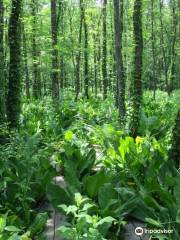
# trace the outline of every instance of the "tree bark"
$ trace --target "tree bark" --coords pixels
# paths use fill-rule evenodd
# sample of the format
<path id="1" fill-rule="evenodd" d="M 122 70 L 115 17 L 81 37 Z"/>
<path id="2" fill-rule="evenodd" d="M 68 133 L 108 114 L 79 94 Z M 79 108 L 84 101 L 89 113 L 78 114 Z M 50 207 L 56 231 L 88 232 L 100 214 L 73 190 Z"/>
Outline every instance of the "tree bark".
<path id="1" fill-rule="evenodd" d="M 24 61 L 25 81 L 25 85 L 26 97 L 29 98 L 30 98 L 30 79 L 29 74 L 28 63 L 27 48 L 27 44 L 26 35 L 25 31 L 24 24 L 22 26 L 23 30 L 22 28 L 23 34 L 23 51 Z"/>
<path id="2" fill-rule="evenodd" d="M 76 95 L 75 100 L 77 101 L 80 91 L 80 68 L 81 54 L 81 50 L 82 34 L 83 18 L 83 2 L 84 1 L 80 0 L 80 21 L 79 32 L 78 41 L 79 47 L 78 52 L 76 56 L 76 76 L 75 89 Z"/>
<path id="3" fill-rule="evenodd" d="M 86 20 L 85 11 L 85 4 L 83 0 L 82 1 L 82 5 L 81 12 L 83 17 L 84 29 L 84 50 L 85 48 L 84 53 L 84 94 L 87 99 L 89 98 L 89 70 L 88 53 L 88 29 Z"/>
<path id="4" fill-rule="evenodd" d="M 153 96 L 154 100 L 156 96 L 156 86 L 157 88 L 156 84 L 157 86 L 156 79 L 156 75 L 155 71 L 156 67 L 155 50 L 155 41 L 154 26 L 154 0 L 151 0 L 151 39 L 152 53 L 152 57 L 153 63 L 152 68 L 153 68 L 152 70 L 153 74 L 152 78 L 153 76 Z"/>
<path id="5" fill-rule="evenodd" d="M 5 68 L 4 51 L 4 7 L 3 0 L 0 0 L 0 124 L 3 123 L 4 123 L 5 119 L 5 76 L 4 72 Z"/>
<path id="6" fill-rule="evenodd" d="M 10 18 L 9 23 L 9 52 L 10 56 L 9 67 L 9 85 L 8 89 L 7 106 L 7 117 L 9 124 L 9 126 L 14 128 L 18 126 L 20 110 L 20 106 L 21 76 L 20 66 L 21 58 L 21 42 L 20 21 L 20 17 L 22 5 L 22 0 L 12 0 L 12 5 Z"/>
<path id="7" fill-rule="evenodd" d="M 180 146 L 179 148 L 180 144 L 180 110 L 179 110 L 176 117 L 175 124 L 173 130 L 172 141 L 172 145 L 169 152 L 169 158 L 170 160 L 177 169 L 179 169 L 180 165 Z"/>
<path id="8" fill-rule="evenodd" d="M 116 62 L 117 82 L 117 87 L 118 91 L 117 98 L 120 120 L 124 121 L 125 115 L 125 88 L 124 69 L 123 63 L 122 48 L 122 44 L 123 24 L 123 0 L 119 1 L 120 0 L 114 0 L 114 23 L 115 31 L 114 29 L 115 35 L 115 52 Z"/>
<path id="9" fill-rule="evenodd" d="M 177 36 L 177 24 L 176 7 L 177 7 L 176 4 L 175 0 L 171 0 L 172 10 L 172 32 L 171 49 L 171 66 L 170 83 L 170 92 L 174 90 L 175 88 L 175 72 L 176 68 L 175 63 L 175 57 L 176 53 L 175 52 L 175 48 Z"/>
<path id="10" fill-rule="evenodd" d="M 163 65 L 165 80 L 166 90 L 168 93 L 169 95 L 169 91 L 168 76 L 168 66 L 166 56 L 165 46 L 164 35 L 164 31 L 163 16 L 162 10 L 163 6 L 163 1 L 161 0 L 159 0 L 159 4 L 160 16 L 160 24 L 161 28 L 160 33 L 160 37 L 161 47 L 163 59 Z"/>
<path id="11" fill-rule="evenodd" d="M 106 14 L 107 8 L 106 10 L 107 6 L 107 0 L 103 0 L 103 8 L 102 12 L 103 24 L 102 23 L 103 27 L 103 39 L 102 56 L 102 68 L 103 84 L 103 89 L 104 99 L 108 98 L 107 97 L 108 80 L 107 77 L 107 28 L 106 24 L 107 12 Z"/>
<path id="12" fill-rule="evenodd" d="M 36 0 L 32 0 L 32 12 L 33 22 L 32 24 L 33 28 L 32 35 L 32 46 L 33 64 L 33 73 L 34 77 L 33 88 L 33 94 L 35 98 L 39 98 L 41 95 L 41 80 L 40 69 L 39 52 L 37 42 L 37 8 L 37 4 Z"/>
<path id="13" fill-rule="evenodd" d="M 58 23 L 57 8 L 57 4 L 56 0 L 51 0 L 51 25 L 52 43 L 52 97 L 54 101 L 55 102 L 59 100 L 59 81 L 58 66 L 59 68 L 58 59 L 58 52 L 57 48 L 58 40 Z"/>
<path id="14" fill-rule="evenodd" d="M 140 111 L 142 100 L 142 77 L 143 57 L 143 45 L 142 24 L 142 1 L 140 0 L 135 0 L 134 4 L 133 21 L 134 36 L 135 48 L 134 62 L 133 79 L 133 83 L 134 87 L 133 92 L 133 107 L 133 113 L 131 125 L 131 133 L 133 137 L 136 137 L 138 133 L 139 124 L 140 120 Z"/>

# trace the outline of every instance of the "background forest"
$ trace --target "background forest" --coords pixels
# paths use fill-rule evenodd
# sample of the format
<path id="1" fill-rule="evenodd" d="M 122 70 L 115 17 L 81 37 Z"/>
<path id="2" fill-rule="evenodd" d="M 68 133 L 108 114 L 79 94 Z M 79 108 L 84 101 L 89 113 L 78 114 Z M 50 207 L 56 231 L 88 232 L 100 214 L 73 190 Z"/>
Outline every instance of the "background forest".
<path id="1" fill-rule="evenodd" d="M 57 233 L 66 240 L 99 240 L 108 239 L 113 240 L 124 239 L 123 232 L 126 225 L 132 219 L 137 219 L 152 229 L 172 229 L 172 234 L 152 234 L 153 239 L 179 240 L 180 236 L 180 175 L 179 171 L 180 159 L 180 20 L 180 0 L 27 0 L 0 0 L 0 240 L 17 240 L 46 239 L 44 228 L 49 216 L 49 211 L 42 211 L 41 205 L 48 200 L 56 210 L 67 216 Z M 53 182 L 54 176 L 62 176 L 64 180 L 63 186 L 58 186 Z"/>

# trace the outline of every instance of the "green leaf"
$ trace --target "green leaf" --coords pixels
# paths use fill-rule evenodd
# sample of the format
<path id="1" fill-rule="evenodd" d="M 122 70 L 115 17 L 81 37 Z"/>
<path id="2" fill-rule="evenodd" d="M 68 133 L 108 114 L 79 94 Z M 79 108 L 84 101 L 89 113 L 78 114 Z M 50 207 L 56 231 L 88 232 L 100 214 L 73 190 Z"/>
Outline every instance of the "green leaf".
<path id="1" fill-rule="evenodd" d="M 73 139 L 73 135 L 74 135 L 72 131 L 71 130 L 67 130 L 69 131 L 66 131 L 65 136 L 64 135 L 65 140 L 69 142 Z"/>
<path id="2" fill-rule="evenodd" d="M 161 223 L 156 220 L 155 220 L 151 218 L 145 218 L 146 222 L 153 226 L 157 227 L 161 227 L 162 226 Z"/>
<path id="3" fill-rule="evenodd" d="M 114 186 L 110 183 L 106 183 L 99 189 L 98 198 L 98 202 L 101 209 L 102 210 L 102 214 L 107 216 L 108 215 L 114 216 L 114 217 L 119 215 L 119 213 L 121 206 L 121 202 L 118 196 L 118 194 L 113 187 Z"/>
<path id="4" fill-rule="evenodd" d="M 109 217 L 106 217 L 100 220 L 96 225 L 100 233 L 104 235 L 102 236 L 106 236 L 108 231 L 112 224 L 116 219 L 111 217 L 112 216 L 107 216 Z"/>
<path id="5" fill-rule="evenodd" d="M 30 227 L 29 229 L 31 233 L 31 236 L 33 236 L 37 233 L 43 232 L 42 231 L 48 219 L 48 214 L 46 213 L 39 213 L 35 218 L 33 223 Z"/>
<path id="6" fill-rule="evenodd" d="M 6 225 L 6 215 L 2 215 L 1 217 L 0 215 L 0 233 L 3 232 Z"/>
<path id="7" fill-rule="evenodd" d="M 55 185 L 55 184 L 50 183 L 49 185 L 48 183 L 47 190 L 47 196 L 52 205 L 53 205 L 57 210 L 59 205 L 64 204 L 70 205 L 72 202 L 71 197 L 68 193 L 63 187 Z"/>
<path id="8" fill-rule="evenodd" d="M 19 232 L 20 230 L 20 229 L 14 226 L 6 226 L 5 229 L 6 231 L 13 232 Z"/>
<path id="9" fill-rule="evenodd" d="M 176 219 L 177 223 L 180 223 L 180 209 L 178 209 Z"/>
<path id="10" fill-rule="evenodd" d="M 103 186 L 104 183 L 108 182 L 108 178 L 106 174 L 105 175 L 104 171 L 101 171 L 95 174 L 96 175 L 89 176 L 87 177 L 86 182 L 86 190 L 89 196 L 89 197 L 94 198 L 96 197 L 101 186 Z"/>

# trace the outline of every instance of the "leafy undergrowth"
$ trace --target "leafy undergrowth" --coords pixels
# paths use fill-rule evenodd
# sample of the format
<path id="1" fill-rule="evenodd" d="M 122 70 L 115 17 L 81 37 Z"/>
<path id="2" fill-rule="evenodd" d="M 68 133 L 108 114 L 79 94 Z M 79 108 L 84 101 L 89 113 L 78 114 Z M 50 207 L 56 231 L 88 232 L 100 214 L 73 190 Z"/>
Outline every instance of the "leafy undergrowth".
<path id="1" fill-rule="evenodd" d="M 111 96 L 104 102 L 100 96 L 87 100 L 82 99 L 78 102 L 72 101 L 68 92 L 64 95 L 59 108 L 55 110 L 50 99 L 46 98 L 41 101 L 35 100 L 29 102 L 25 99 L 22 107 L 23 111 L 20 120 L 21 125 L 19 132 L 12 132 L 4 145 L 0 145 L 0 196 L 0 240 L 15 240 L 45 239 L 42 233 L 48 214 L 43 212 L 39 212 L 39 205 L 46 196 L 58 210 L 66 214 L 67 220 L 59 230 L 59 234 L 68 240 L 85 239 L 89 240 L 94 239 L 119 239 L 123 231 L 124 226 L 129 218 L 135 218 L 146 223 L 148 228 L 163 229 L 170 229 L 174 232 L 170 235 L 156 235 L 156 239 L 179 239 L 180 219 L 180 190 L 179 186 L 180 178 L 179 172 L 172 166 L 173 159 L 168 159 L 168 151 L 170 147 L 171 132 L 179 105 L 180 94 L 177 90 L 170 98 L 163 92 L 157 92 L 157 99 L 152 101 L 152 93 L 147 92 L 144 97 L 144 102 L 141 120 L 140 134 L 135 140 L 128 135 L 128 128 L 120 129 L 118 119 L 118 113 L 115 108 Z M 52 184 L 52 177 L 63 174 L 65 181 L 65 187 L 60 187 Z M 60 168 L 60 173 L 54 170 Z M 1 131 L 6 132 L 5 126 Z"/>

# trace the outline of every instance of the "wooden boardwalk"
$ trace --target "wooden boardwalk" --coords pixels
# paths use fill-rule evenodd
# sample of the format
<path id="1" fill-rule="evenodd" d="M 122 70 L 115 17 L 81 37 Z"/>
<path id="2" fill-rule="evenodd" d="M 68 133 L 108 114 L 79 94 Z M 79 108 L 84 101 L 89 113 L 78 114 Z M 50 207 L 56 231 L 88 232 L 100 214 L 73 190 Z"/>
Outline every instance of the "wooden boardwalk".
<path id="1" fill-rule="evenodd" d="M 60 227 L 62 222 L 65 220 L 65 216 L 61 214 L 54 209 L 52 205 L 49 204 L 46 208 L 46 210 L 51 212 L 50 217 L 47 222 L 46 224 L 45 235 L 47 239 L 48 240 L 63 240 L 59 235 L 57 231 L 59 227 Z M 64 179 L 61 177 L 56 177 L 54 180 L 56 184 L 60 186 L 64 185 Z"/>
<path id="2" fill-rule="evenodd" d="M 45 231 L 45 235 L 47 239 L 48 240 L 63 240 L 63 238 L 59 236 L 58 232 L 57 231 L 60 226 L 65 219 L 65 216 L 56 211 L 50 204 L 46 206 L 44 210 L 46 211 L 50 211 L 51 212 L 50 217 L 47 222 Z M 137 236 L 135 233 L 135 229 L 138 227 L 144 228 L 145 227 L 143 223 L 134 220 L 130 220 L 130 221 L 125 227 L 123 236 L 118 240 L 150 240 L 150 236 L 144 234 L 140 236 Z M 59 176 L 54 179 L 55 184 L 60 185 L 58 186 L 63 186 L 65 185 L 63 177 Z M 102 156 L 102 152 L 96 146 L 96 158 L 97 160 Z M 95 170 L 99 170 L 98 168 Z"/>

